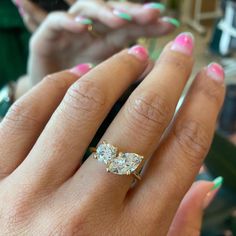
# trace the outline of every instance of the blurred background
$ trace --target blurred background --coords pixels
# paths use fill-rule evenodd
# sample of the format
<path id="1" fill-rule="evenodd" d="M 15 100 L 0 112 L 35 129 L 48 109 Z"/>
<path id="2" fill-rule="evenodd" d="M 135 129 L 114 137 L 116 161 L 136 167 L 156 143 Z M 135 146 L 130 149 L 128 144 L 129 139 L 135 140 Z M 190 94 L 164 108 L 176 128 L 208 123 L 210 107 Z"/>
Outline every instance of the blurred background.
<path id="1" fill-rule="evenodd" d="M 227 93 L 224 105 L 220 114 L 214 140 L 210 151 L 198 179 L 213 179 L 218 176 L 224 176 L 224 184 L 215 200 L 206 211 L 205 214 L 202 235 L 207 236 L 218 236 L 223 235 L 227 236 L 236 235 L 236 53 L 236 1 L 228 0 L 165 0 L 161 1 L 157 1 L 165 4 L 167 8 L 165 15 L 172 16 L 180 20 L 181 25 L 175 32 L 160 38 L 141 38 L 137 40 L 148 48 L 153 59 L 157 59 L 166 43 L 173 39 L 179 32 L 188 31 L 192 32 L 196 39 L 196 46 L 195 55 L 196 61 L 193 72 L 192 79 L 199 69 L 213 61 L 219 62 L 225 69 L 227 88 Z M 28 54 L 28 44 L 31 34 L 25 27 L 23 22 L 17 9 L 10 0 L 1 0 L 0 3 L 0 107 L 0 116 L 4 116 L 9 107 L 7 102 L 10 95 L 6 96 L 7 91 L 4 86 L 10 85 L 12 81 L 16 81 L 22 76 L 26 74 L 26 69 Z M 135 2 L 146 3 L 151 1 L 132 1 Z"/>

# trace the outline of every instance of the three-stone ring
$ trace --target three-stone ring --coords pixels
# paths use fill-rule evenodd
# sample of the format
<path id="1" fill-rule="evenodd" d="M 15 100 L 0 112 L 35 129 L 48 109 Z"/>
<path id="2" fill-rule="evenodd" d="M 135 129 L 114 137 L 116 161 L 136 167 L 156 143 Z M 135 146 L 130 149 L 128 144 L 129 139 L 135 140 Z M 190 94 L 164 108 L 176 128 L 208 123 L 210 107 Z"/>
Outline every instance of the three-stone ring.
<path id="1" fill-rule="evenodd" d="M 118 175 L 134 175 L 135 179 L 141 180 L 141 177 L 139 173 L 140 170 L 143 165 L 144 157 L 139 155 L 135 153 L 129 153 L 119 152 L 118 148 L 110 144 L 105 141 L 104 141 L 96 148 L 90 148 L 90 149 L 93 153 L 93 157 L 99 161 L 105 164 L 107 168 L 106 167 L 107 172 L 109 172 Z"/>

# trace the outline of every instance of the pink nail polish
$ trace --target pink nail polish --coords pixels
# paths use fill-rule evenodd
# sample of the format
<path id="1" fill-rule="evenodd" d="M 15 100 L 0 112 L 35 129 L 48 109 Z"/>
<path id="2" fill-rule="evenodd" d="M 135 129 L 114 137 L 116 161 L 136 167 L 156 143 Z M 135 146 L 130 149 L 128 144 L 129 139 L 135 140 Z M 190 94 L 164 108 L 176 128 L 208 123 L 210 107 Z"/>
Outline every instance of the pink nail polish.
<path id="1" fill-rule="evenodd" d="M 21 0 L 15 0 L 15 3 L 18 7 L 21 6 Z"/>
<path id="2" fill-rule="evenodd" d="M 223 67 L 217 63 L 212 63 L 210 64 L 209 64 L 207 68 L 207 72 L 208 76 L 212 78 L 212 79 L 217 81 L 222 82 L 224 81 L 225 75 Z"/>
<path id="3" fill-rule="evenodd" d="M 192 55 L 193 51 L 194 43 L 194 37 L 191 33 L 187 32 L 183 33 L 182 33 L 177 36 L 174 41 L 171 48 L 172 50 L 188 55 Z"/>
<path id="4" fill-rule="evenodd" d="M 70 72 L 78 76 L 82 76 L 88 72 L 94 67 L 93 64 L 89 63 L 85 63 L 87 64 L 80 64 L 71 69 Z"/>
<path id="5" fill-rule="evenodd" d="M 134 45 L 136 46 L 131 47 L 128 52 L 128 53 L 133 55 L 137 57 L 138 59 L 142 61 L 146 61 L 149 57 L 149 55 L 147 49 L 145 47 L 138 45 Z"/>

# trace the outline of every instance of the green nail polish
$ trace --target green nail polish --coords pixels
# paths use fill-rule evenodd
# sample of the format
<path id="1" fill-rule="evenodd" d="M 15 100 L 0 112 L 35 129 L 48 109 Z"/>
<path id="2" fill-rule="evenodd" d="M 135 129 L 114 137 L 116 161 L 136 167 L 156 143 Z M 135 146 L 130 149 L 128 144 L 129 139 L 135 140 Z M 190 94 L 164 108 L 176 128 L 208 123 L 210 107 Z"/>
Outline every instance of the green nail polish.
<path id="1" fill-rule="evenodd" d="M 180 23 L 177 19 L 169 17 L 164 17 L 163 16 L 162 21 L 167 22 L 173 25 L 178 28 L 179 26 L 180 28 Z"/>
<path id="2" fill-rule="evenodd" d="M 214 186 L 213 186 L 211 190 L 212 190 L 212 191 L 217 189 L 221 187 L 223 183 L 223 179 L 224 181 L 223 177 L 219 176 L 221 177 L 218 177 L 214 180 L 213 181 Z"/>
<path id="3" fill-rule="evenodd" d="M 75 21 L 85 25 L 89 25 L 93 24 L 93 21 L 90 19 L 82 17 L 78 16 L 80 17 L 76 17 Z"/>
<path id="4" fill-rule="evenodd" d="M 162 12 L 164 12 L 166 8 L 164 4 L 158 3 L 148 3 L 143 6 L 146 8 L 157 9 L 161 11 Z"/>
<path id="5" fill-rule="evenodd" d="M 114 9 L 113 14 L 121 18 L 122 19 L 129 21 L 131 21 L 132 20 L 132 16 L 124 12 L 122 12 L 118 10 L 115 10 Z"/>

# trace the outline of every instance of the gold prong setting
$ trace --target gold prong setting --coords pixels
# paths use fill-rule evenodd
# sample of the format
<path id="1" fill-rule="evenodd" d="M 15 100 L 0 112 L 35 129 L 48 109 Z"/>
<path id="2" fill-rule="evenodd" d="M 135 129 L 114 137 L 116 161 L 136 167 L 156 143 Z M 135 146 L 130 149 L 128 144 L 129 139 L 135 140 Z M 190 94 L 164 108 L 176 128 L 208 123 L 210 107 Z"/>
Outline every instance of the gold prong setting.
<path id="1" fill-rule="evenodd" d="M 93 157 L 99 161 L 104 163 L 107 166 L 106 171 L 118 175 L 129 175 L 133 174 L 136 178 L 140 180 L 141 178 L 137 171 L 142 164 L 144 157 L 134 153 L 118 152 L 118 148 L 110 144 L 105 141 L 103 141 L 97 148 L 95 153 L 94 153 Z"/>

